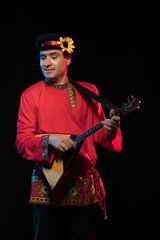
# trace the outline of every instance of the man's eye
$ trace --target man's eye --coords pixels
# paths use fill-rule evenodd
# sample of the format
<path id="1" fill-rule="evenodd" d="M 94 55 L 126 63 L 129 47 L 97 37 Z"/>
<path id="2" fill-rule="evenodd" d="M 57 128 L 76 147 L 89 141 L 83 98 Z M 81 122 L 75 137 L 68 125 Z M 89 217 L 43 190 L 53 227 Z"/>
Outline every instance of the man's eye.
<path id="1" fill-rule="evenodd" d="M 59 56 L 52 56 L 52 59 L 55 59 Z"/>
<path id="2" fill-rule="evenodd" d="M 41 56 L 40 58 L 41 60 L 45 60 L 46 57 L 45 56 Z"/>

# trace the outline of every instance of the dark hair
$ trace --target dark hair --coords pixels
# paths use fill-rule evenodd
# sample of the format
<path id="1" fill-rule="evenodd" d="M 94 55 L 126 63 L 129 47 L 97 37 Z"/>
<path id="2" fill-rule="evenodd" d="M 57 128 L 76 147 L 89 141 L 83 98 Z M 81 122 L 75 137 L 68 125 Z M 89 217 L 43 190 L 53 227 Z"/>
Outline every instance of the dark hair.
<path id="1" fill-rule="evenodd" d="M 63 52 L 64 58 L 72 57 L 71 56 L 67 51 L 66 51 Z"/>

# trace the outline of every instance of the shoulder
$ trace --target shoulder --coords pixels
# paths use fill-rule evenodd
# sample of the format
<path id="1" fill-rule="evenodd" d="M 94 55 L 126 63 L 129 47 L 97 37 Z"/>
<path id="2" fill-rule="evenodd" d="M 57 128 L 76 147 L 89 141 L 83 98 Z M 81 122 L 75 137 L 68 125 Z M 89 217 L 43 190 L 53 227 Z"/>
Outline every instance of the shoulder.
<path id="1" fill-rule="evenodd" d="M 37 94 L 39 93 L 37 92 L 40 92 L 43 87 L 44 89 L 44 84 L 46 83 L 42 80 L 32 85 L 25 90 L 22 94 L 22 96 L 27 96 L 25 97 L 34 96 Z"/>

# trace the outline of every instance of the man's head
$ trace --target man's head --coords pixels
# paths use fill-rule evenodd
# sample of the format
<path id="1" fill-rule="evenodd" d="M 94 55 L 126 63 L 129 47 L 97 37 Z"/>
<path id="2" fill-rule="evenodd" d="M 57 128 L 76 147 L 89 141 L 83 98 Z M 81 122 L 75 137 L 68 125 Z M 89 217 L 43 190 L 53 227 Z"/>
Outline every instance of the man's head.
<path id="1" fill-rule="evenodd" d="M 67 76 L 67 68 L 71 61 L 71 53 L 73 52 L 73 48 L 75 48 L 73 45 L 73 41 L 71 38 L 63 36 L 58 34 L 50 33 L 46 33 L 37 37 L 35 43 L 35 50 L 39 52 L 40 56 L 40 63 L 41 69 L 45 77 L 48 79 L 56 81 L 63 77 L 63 78 Z"/>
<path id="2" fill-rule="evenodd" d="M 50 49 L 48 50 L 44 50 L 40 51 L 40 65 L 43 75 L 48 79 L 52 80 L 57 81 L 64 76 L 66 76 L 67 72 L 67 68 L 71 61 L 71 56 L 67 54 L 65 54 L 59 49 Z"/>

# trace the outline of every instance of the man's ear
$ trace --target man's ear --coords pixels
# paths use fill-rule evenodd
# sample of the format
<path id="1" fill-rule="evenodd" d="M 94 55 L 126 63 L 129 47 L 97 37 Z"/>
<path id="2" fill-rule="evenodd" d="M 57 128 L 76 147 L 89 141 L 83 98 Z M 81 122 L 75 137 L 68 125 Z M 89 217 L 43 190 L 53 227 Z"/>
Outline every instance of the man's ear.
<path id="1" fill-rule="evenodd" d="M 67 58 L 66 56 L 66 65 L 69 66 L 71 62 L 71 55 L 68 54 Z"/>

